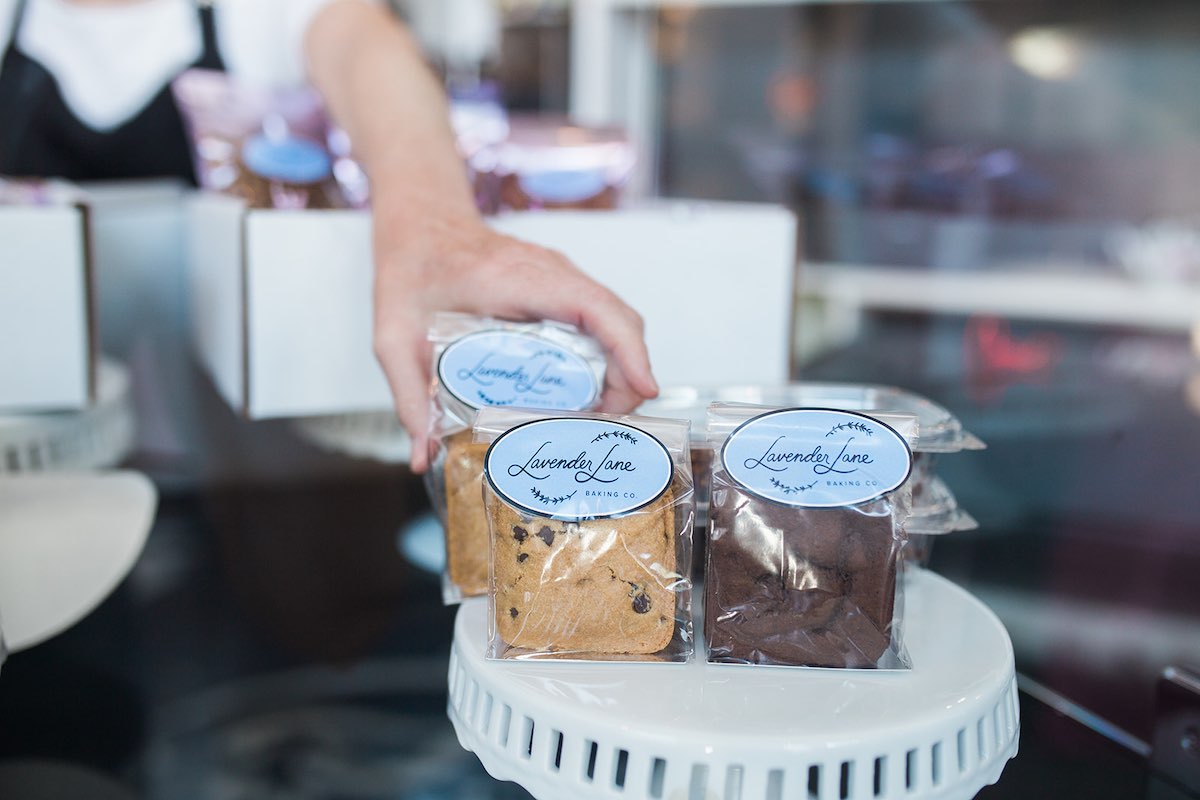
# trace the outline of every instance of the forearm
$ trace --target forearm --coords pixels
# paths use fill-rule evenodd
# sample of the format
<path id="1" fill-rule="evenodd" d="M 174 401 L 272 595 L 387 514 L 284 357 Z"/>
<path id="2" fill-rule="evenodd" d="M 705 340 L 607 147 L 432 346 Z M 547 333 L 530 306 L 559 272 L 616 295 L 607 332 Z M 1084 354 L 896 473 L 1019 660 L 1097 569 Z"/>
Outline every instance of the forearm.
<path id="1" fill-rule="evenodd" d="M 322 11 L 310 27 L 305 43 L 311 78 L 324 97 L 334 119 L 349 133 L 357 157 L 372 182 L 372 201 L 377 225 L 381 222 L 398 231 L 431 219 L 478 219 L 462 160 L 457 152 L 443 89 L 425 62 L 417 42 L 385 9 L 355 0 L 337 0 Z"/>
<path id="2" fill-rule="evenodd" d="M 371 182 L 375 270 L 374 293 L 374 347 L 395 398 L 396 411 L 413 440 L 412 468 L 419 472 L 426 467 L 430 351 L 425 335 L 434 311 L 449 310 L 516 319 L 555 319 L 576 324 L 600 340 L 610 355 L 602 404 L 607 410 L 627 411 L 658 391 L 649 367 L 640 316 L 610 291 L 585 275 L 560 254 L 499 234 L 484 224 L 476 209 L 451 128 L 444 94 L 406 30 L 381 8 L 354 0 L 336 0 L 320 12 L 310 26 L 305 45 L 311 78 L 324 97 L 335 120 L 345 128 Z"/>

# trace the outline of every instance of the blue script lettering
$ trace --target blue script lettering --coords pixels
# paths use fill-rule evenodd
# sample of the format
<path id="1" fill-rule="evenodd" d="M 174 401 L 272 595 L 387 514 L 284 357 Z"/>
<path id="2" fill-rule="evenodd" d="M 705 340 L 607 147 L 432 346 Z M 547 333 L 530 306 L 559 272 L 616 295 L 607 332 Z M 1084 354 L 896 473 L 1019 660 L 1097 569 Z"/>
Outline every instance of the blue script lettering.
<path id="1" fill-rule="evenodd" d="M 837 455 L 831 458 L 830 454 L 824 452 L 819 444 L 807 453 L 793 451 L 775 452 L 776 446 L 786 437 L 778 436 L 761 456 L 744 460 L 745 469 L 756 469 L 760 467 L 776 473 L 784 472 L 790 464 L 812 464 L 812 471 L 818 475 L 826 475 L 830 473 L 848 474 L 857 471 L 857 466 L 849 469 L 837 469 L 838 464 L 869 464 L 874 462 L 869 455 L 861 453 L 855 454 L 846 452 L 854 437 L 849 438 Z M 782 465 L 777 467 L 772 464 Z"/>
<path id="2" fill-rule="evenodd" d="M 482 386 L 491 386 L 497 381 L 511 381 L 515 392 L 545 395 L 551 392 L 551 387 L 563 387 L 565 383 L 561 376 L 549 374 L 552 364 L 548 363 L 542 365 L 540 371 L 532 377 L 520 364 L 510 370 L 487 365 L 495 353 L 489 352 L 472 368 L 458 370 L 457 377 L 462 380 L 470 380 Z"/>
<path id="3" fill-rule="evenodd" d="M 778 436 L 760 457 L 748 459 L 743 464 L 748 469 L 754 469 L 762 467 L 776 473 L 783 472 L 787 469 L 787 465 L 794 463 L 826 463 L 829 457 L 818 444 L 810 453 L 788 452 L 777 453 L 773 451 L 778 443 L 786 437 Z M 778 468 L 771 466 L 771 464 L 784 464 Z"/>
<path id="4" fill-rule="evenodd" d="M 577 483 L 585 483 L 594 480 L 604 483 L 612 483 L 617 481 L 620 476 L 616 476 L 610 479 L 600 477 L 599 472 L 603 470 L 623 472 L 631 472 L 636 471 L 636 467 L 630 462 L 610 458 L 619 445 L 613 445 L 595 470 L 589 472 L 585 469 L 576 472 L 575 479 Z"/>
<path id="5" fill-rule="evenodd" d="M 542 450 L 551 443 L 548 441 L 541 444 L 523 465 L 515 464 L 509 466 L 506 471 L 511 478 L 524 474 L 535 480 L 541 481 L 551 476 L 548 470 L 575 470 L 574 480 L 578 483 L 597 481 L 604 483 L 616 483 L 620 475 L 609 478 L 602 477 L 602 473 L 613 472 L 635 472 L 637 467 L 630 462 L 612 458 L 613 453 L 619 445 L 613 445 L 602 459 L 596 462 L 588 457 L 585 451 L 571 458 L 539 457 Z"/>
<path id="6" fill-rule="evenodd" d="M 813 471 L 819 475 L 825 475 L 834 472 L 841 474 L 849 474 L 857 471 L 857 467 L 846 469 L 837 469 L 836 465 L 840 463 L 849 464 L 868 464 L 873 463 L 873 459 L 868 455 L 863 453 L 855 454 L 847 454 L 847 449 L 855 437 L 850 437 L 843 446 L 837 457 L 833 460 L 832 464 L 822 464 L 813 466 Z"/>

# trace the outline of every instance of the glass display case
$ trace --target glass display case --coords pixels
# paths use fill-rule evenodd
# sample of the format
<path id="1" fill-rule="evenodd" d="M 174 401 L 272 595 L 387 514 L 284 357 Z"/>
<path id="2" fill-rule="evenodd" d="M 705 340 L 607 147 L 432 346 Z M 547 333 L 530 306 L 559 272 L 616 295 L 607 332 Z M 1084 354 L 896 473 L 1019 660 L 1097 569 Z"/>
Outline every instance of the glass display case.
<path id="1" fill-rule="evenodd" d="M 938 463 L 940 474 L 981 528 L 938 539 L 931 566 L 969 587 L 998 611 L 1014 638 L 1018 668 L 1034 697 L 1053 698 L 1139 759 L 1148 757 L 1156 726 L 1155 686 L 1165 668 L 1200 663 L 1200 595 L 1193 587 L 1200 562 L 1200 505 L 1193 485 L 1200 472 L 1200 199 L 1200 117 L 1187 89 L 1200 73 L 1200 9 L 1189 3 L 885 2 L 575 2 L 571 110 L 585 118 L 621 121 L 654 145 L 639 185 L 671 197 L 777 202 L 797 209 L 803 224 L 793 378 L 894 384 L 949 406 L 990 448 Z"/>
<path id="2" fill-rule="evenodd" d="M 969 587 L 1001 616 L 1013 637 L 1019 670 L 1033 696 L 1058 698 L 1100 732 L 1145 758 L 1156 731 L 1155 687 L 1165 668 L 1200 663 L 1200 506 L 1194 484 L 1200 472 L 1200 195 L 1192 190 L 1200 165 L 1200 118 L 1185 86 L 1200 73 L 1200 9 L 1186 3 L 891 3 L 702 3 L 654 8 L 651 47 L 657 75 L 648 107 L 659 160 L 648 180 L 666 195 L 776 201 L 799 209 L 804 230 L 794 378 L 889 383 L 926 395 L 954 410 L 989 449 L 939 462 L 939 472 L 981 528 L 938 540 L 931 567 Z M 610 14 L 648 22 L 645 4 L 610 3 Z"/>
<path id="3" fill-rule="evenodd" d="M 797 211 L 801 227 L 790 371 L 791 380 L 895 386 L 946 408 L 988 447 L 937 458 L 938 483 L 979 526 L 936 537 L 928 566 L 994 610 L 1011 637 L 1019 681 L 1020 749 L 984 800 L 1049 796 L 1175 800 L 1200 797 L 1200 590 L 1200 104 L 1200 5 L 1186 0 L 801 2 L 796 0 L 497 0 L 503 34 L 476 76 L 496 81 L 508 111 L 562 113 L 585 125 L 620 125 L 638 150 L 628 198 L 773 203 Z M 149 329 L 172 348 L 157 356 L 132 334 L 137 308 L 168 307 L 127 290 L 132 270 L 103 275 L 109 346 L 139 368 L 134 387 L 145 430 L 128 465 L 152 474 L 162 495 L 154 526 L 128 578 L 91 615 L 54 639 L 9 653 L 0 676 L 0 798 L 55 795 L 185 800 L 216 797 L 530 798 L 519 785 L 493 779 L 450 726 L 447 675 L 456 614 L 441 603 L 437 560 L 412 555 L 403 527 L 428 523 L 430 508 L 420 476 L 370 447 L 319 449 L 284 421 L 251 422 L 233 413 L 193 361 L 174 320 Z"/>

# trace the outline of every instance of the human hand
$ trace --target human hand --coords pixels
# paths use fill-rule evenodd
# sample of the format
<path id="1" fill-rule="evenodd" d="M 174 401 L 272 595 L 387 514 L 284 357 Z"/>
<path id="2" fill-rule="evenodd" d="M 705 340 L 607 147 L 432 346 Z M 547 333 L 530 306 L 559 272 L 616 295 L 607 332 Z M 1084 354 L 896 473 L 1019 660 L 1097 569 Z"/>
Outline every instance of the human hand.
<path id="1" fill-rule="evenodd" d="M 435 311 L 454 311 L 519 320 L 549 319 L 573 324 L 599 340 L 609 358 L 601 409 L 624 413 L 658 392 L 649 364 L 640 316 L 610 291 L 585 275 L 560 254 L 494 232 L 478 215 L 449 120 L 443 88 L 430 71 L 416 42 L 384 8 L 372 3 L 330 2 L 310 25 L 305 39 L 309 72 L 338 123 L 346 130 L 371 181 L 375 271 L 374 346 L 393 394 L 397 415 L 412 439 L 411 468 L 420 473 L 428 466 L 427 436 L 431 351 L 425 335 Z"/>
<path id="2" fill-rule="evenodd" d="M 624 414 L 659 392 L 649 364 L 641 316 L 605 287 L 588 277 L 559 253 L 497 233 L 476 216 L 457 218 L 427 217 L 417 225 L 391 226 L 377 216 L 375 232 L 376 253 L 374 339 L 375 352 L 392 390 L 397 415 L 412 439 L 411 467 L 422 473 L 428 466 L 428 427 L 431 350 L 426 334 L 435 311 L 456 311 L 515 320 L 551 319 L 572 324 L 599 340 L 609 358 L 600 410 Z"/>

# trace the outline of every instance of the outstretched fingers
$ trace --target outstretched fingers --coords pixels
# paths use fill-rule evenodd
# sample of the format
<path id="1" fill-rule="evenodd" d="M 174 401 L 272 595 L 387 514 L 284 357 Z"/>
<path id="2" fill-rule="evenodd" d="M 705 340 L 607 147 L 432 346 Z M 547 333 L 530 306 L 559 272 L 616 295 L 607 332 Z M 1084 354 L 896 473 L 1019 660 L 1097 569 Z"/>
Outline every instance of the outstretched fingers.
<path id="1" fill-rule="evenodd" d="M 598 340 L 609 356 L 609 375 L 605 410 L 629 411 L 643 399 L 657 396 L 659 388 L 653 376 L 644 336 L 644 323 L 640 315 L 611 291 L 581 272 L 556 252 L 535 250 L 508 267 L 508 279 L 487 296 L 493 308 L 503 309 L 502 314 L 521 319 L 547 318 L 574 324 Z"/>
<path id="2" fill-rule="evenodd" d="M 424 330 L 407 324 L 394 324 L 377 329 L 375 340 L 376 356 L 382 367 L 393 395 L 395 412 L 413 444 L 410 460 L 412 471 L 423 474 L 428 465 L 428 423 L 429 407 L 427 363 L 428 359 Z"/>

